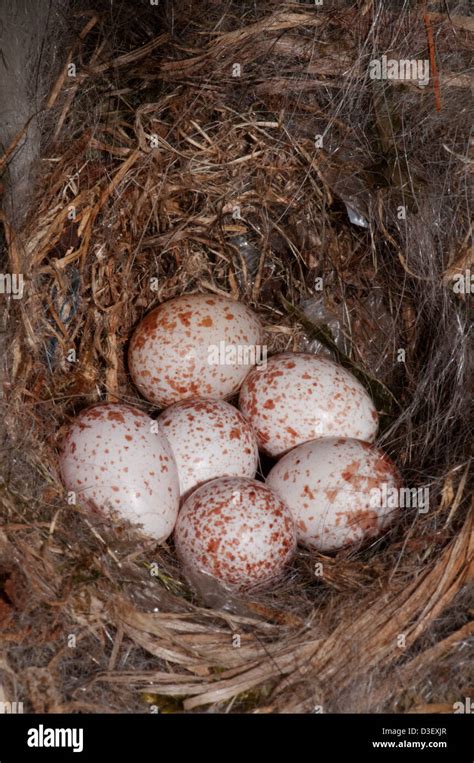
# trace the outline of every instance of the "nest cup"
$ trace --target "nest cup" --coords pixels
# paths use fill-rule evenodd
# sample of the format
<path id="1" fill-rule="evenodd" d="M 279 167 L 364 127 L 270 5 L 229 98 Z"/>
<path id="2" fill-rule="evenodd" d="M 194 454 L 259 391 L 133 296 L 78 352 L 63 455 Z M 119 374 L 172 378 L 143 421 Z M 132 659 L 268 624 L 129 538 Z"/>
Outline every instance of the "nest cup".
<path id="1" fill-rule="evenodd" d="M 10 272 L 24 274 L 24 298 L 9 300 L 5 381 L 1 548 L 2 632 L 9 650 L 1 671 L 4 694 L 34 712 L 144 712 L 152 704 L 162 711 L 329 712 L 448 710 L 467 694 L 460 650 L 471 632 L 466 609 L 469 558 L 467 356 L 468 293 L 460 286 L 473 258 L 469 245 L 468 62 L 473 46 L 472 24 L 460 12 L 452 18 L 437 10 L 422 16 L 413 3 L 395 14 L 370 3 L 315 6 L 270 2 L 225 4 L 204 0 L 197 19 L 191 2 L 115 8 L 100 2 L 89 15 L 72 15 L 74 78 L 64 69 L 52 86 L 42 112 L 44 146 L 26 221 L 20 227 L 3 218 Z M 57 470 L 58 443 L 73 415 L 96 401 L 120 401 L 157 413 L 133 388 L 126 364 L 128 341 L 139 320 L 159 303 L 184 293 L 214 293 L 243 301 L 258 313 L 265 327 L 268 354 L 284 350 L 325 352 L 351 370 L 370 391 L 382 420 L 377 442 L 397 464 L 407 486 L 428 501 L 402 508 L 394 527 L 368 545 L 325 556 L 303 549 L 273 589 L 237 598 L 204 582 L 191 586 L 177 561 L 171 541 L 160 547 L 123 522 L 95 525 L 84 506 L 69 504 Z M 370 62 L 390 53 L 390 59 L 434 60 L 428 84 L 415 78 L 371 78 Z"/>

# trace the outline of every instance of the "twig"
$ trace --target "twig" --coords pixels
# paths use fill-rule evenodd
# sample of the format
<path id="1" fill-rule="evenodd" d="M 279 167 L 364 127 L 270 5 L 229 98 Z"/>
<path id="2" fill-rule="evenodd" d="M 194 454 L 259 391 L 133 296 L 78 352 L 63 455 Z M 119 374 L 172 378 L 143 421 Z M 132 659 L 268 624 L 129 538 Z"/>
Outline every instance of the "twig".
<path id="1" fill-rule="evenodd" d="M 430 64 L 432 72 L 433 86 L 435 96 L 436 110 L 441 112 L 441 102 L 439 81 L 435 55 L 435 49 L 431 24 L 429 15 L 426 12 L 423 17 L 427 35 L 428 41 Z"/>

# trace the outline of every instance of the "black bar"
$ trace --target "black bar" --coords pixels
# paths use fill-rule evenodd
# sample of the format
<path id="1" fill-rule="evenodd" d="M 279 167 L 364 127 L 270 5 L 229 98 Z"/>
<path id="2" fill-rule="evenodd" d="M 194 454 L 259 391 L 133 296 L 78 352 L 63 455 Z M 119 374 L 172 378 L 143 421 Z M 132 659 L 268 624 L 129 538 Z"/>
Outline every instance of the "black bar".
<path id="1" fill-rule="evenodd" d="M 283 761 L 288 755 L 291 763 L 301 759 L 308 762 L 361 759 L 388 760 L 449 761 L 453 763 L 473 763 L 473 719 L 471 714 L 401 715 L 335 715 L 311 714 L 306 715 L 212 714 L 149 714 L 145 715 L 36 715 L 20 714 L 0 715 L 0 763 L 21 763 L 30 761 L 131 761 L 135 763 L 146 763 L 150 760 L 162 762 L 171 755 L 170 762 L 186 760 L 187 751 L 189 763 L 195 763 L 196 757 L 223 761 L 237 757 L 247 761 L 267 763 L 273 758 Z M 71 746 L 49 747 L 49 742 L 67 743 Z M 42 747 L 28 746 L 32 743 L 43 743 Z"/>

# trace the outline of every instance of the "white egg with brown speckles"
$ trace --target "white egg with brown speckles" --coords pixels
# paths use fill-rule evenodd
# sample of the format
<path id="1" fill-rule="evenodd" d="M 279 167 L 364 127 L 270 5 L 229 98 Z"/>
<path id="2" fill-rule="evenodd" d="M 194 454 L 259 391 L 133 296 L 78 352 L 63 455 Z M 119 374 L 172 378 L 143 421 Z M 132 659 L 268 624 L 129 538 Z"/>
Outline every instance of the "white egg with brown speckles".
<path id="1" fill-rule="evenodd" d="M 185 502 L 179 514 L 174 535 L 177 552 L 185 568 L 190 572 L 205 573 L 231 589 L 241 591 L 265 587 L 276 581 L 281 575 L 294 553 L 296 545 L 296 534 L 293 520 L 287 506 L 268 486 L 255 480 L 236 477 L 224 477 L 209 482 L 196 489 Z"/>
<path id="2" fill-rule="evenodd" d="M 316 438 L 333 436 L 350 437 L 372 442 L 375 438 L 378 426 L 378 416 L 372 400 L 360 382 L 347 370 L 326 357 L 305 353 L 282 353 L 270 357 L 265 367 L 260 366 L 252 370 L 245 379 L 240 392 L 239 407 L 255 431 L 260 449 L 266 454 L 276 457 L 305 442 Z"/>
<path id="3" fill-rule="evenodd" d="M 179 509 L 179 486 L 177 469 L 171 449 L 166 439 L 159 431 L 156 423 L 140 410 L 122 404 L 106 403 L 96 405 L 81 412 L 72 422 L 63 441 L 60 456 L 60 469 L 63 481 L 68 490 L 76 492 L 78 501 L 83 502 L 93 511 L 105 517 L 114 512 L 120 517 L 143 526 L 144 531 L 159 542 L 164 541 L 173 531 Z"/>
<path id="4" fill-rule="evenodd" d="M 193 397 L 206 397 L 216 399 L 226 399 L 237 393 L 245 376 L 258 360 L 263 334 L 262 325 L 253 311 L 244 304 L 222 297 L 206 294 L 183 295 L 165 302 L 148 314 L 137 327 L 131 339 L 128 356 L 130 373 L 136 386 L 146 399 L 160 407 L 166 407 L 176 402 Z"/>
<path id="5" fill-rule="evenodd" d="M 248 423 L 237 408 L 222 400 L 192 399 L 175 404 L 166 409 L 158 419 L 158 424 L 168 440 L 176 460 L 182 497 L 186 497 L 194 488 L 209 480 L 224 476 L 241 476 L 251 478 L 255 476 L 258 463 L 258 450 L 255 437 Z"/>
<path id="6" fill-rule="evenodd" d="M 322 552 L 331 552 L 344 547 L 361 543 L 380 534 L 396 517 L 399 500 L 401 481 L 397 468 L 384 452 L 370 444 L 355 439 L 333 438 L 323 438 L 300 445 L 282 457 L 269 473 L 266 483 L 288 505 L 296 524 L 299 543 Z"/>

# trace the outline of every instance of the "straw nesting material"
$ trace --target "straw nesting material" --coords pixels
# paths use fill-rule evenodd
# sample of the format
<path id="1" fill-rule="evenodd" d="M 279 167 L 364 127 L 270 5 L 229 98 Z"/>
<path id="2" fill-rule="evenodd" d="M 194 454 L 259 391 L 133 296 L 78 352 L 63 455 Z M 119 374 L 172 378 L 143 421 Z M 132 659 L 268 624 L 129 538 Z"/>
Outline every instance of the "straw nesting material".
<path id="1" fill-rule="evenodd" d="M 452 287 L 470 264 L 468 186 L 470 174 L 467 58 L 472 52 L 472 29 L 460 11 L 452 20 L 436 8 L 423 16 L 413 2 L 394 16 L 375 1 L 331 8 L 279 3 L 204 3 L 197 19 L 188 2 L 145 8 L 137 15 L 99 2 L 93 15 L 76 17 L 77 36 L 69 57 L 78 63 L 75 79 L 64 73 L 52 85 L 46 107 L 43 158 L 26 225 L 17 231 L 4 219 L 10 271 L 25 274 L 25 299 L 10 302 L 8 369 L 4 395 L 5 421 L 2 550 L 3 692 L 35 711 L 144 711 L 152 704 L 167 712 L 198 709 L 257 712 L 412 711 L 422 707 L 450 708 L 468 690 L 463 672 L 465 645 L 470 635 L 467 586 L 472 534 L 468 510 L 467 347 L 468 300 Z M 125 360 L 130 334 L 140 318 L 159 303 L 184 292 L 222 293 L 251 305 L 265 322 L 269 351 L 323 349 L 352 370 L 370 389 L 383 420 L 378 442 L 399 465 L 408 486 L 429 489 L 429 510 L 405 509 L 393 530 L 367 548 L 340 552 L 335 559 L 302 551 L 277 589 L 253 598 L 233 598 L 213 589 L 197 594 L 182 575 L 170 543 L 160 549 L 133 528 L 94 525 L 81 506 L 69 507 L 57 471 L 57 443 L 72 416 L 91 402 L 121 400 L 154 412 L 131 385 Z M 368 61 L 389 51 L 391 58 L 429 59 L 434 44 L 438 77 L 424 88 L 414 81 L 379 81 L 368 78 Z"/>

